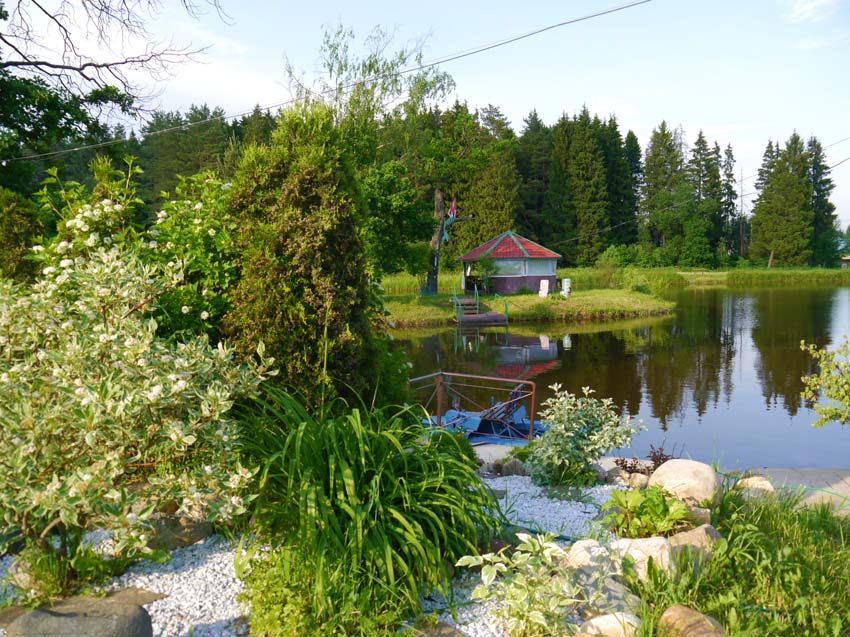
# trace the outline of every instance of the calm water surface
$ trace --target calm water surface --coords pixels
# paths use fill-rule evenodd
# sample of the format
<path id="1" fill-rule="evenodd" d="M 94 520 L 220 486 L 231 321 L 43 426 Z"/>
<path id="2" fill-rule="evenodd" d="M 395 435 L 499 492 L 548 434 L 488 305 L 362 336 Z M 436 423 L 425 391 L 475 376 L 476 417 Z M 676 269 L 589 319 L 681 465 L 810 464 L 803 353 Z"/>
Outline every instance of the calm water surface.
<path id="1" fill-rule="evenodd" d="M 810 427 L 815 417 L 810 405 L 801 399 L 802 376 L 814 371 L 810 357 L 799 349 L 800 340 L 820 346 L 834 346 L 850 333 L 850 288 L 796 288 L 746 291 L 692 290 L 682 293 L 675 316 L 617 324 L 575 327 L 549 323 L 540 325 L 516 324 L 506 331 L 492 328 L 461 334 L 454 330 L 396 332 L 413 363 L 413 376 L 440 370 L 532 379 L 537 383 L 539 400 L 551 395 L 550 385 L 557 382 L 570 391 L 579 392 L 584 385 L 594 388 L 597 397 L 611 397 L 622 412 L 642 419 L 647 428 L 622 455 L 645 456 L 652 444 L 680 455 L 733 468 L 769 466 L 832 468 L 850 468 L 850 428 L 831 423 L 821 430 Z"/>

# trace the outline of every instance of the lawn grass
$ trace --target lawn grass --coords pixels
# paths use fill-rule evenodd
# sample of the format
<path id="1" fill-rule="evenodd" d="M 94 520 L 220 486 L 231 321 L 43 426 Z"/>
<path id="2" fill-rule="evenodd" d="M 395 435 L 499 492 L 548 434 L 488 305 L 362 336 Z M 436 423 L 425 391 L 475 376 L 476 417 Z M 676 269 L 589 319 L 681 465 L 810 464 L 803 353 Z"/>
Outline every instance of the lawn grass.
<path id="1" fill-rule="evenodd" d="M 605 321 L 670 313 L 675 307 L 675 303 L 645 294 L 628 290 L 609 289 L 572 292 L 567 300 L 555 293 L 544 299 L 535 294 L 517 295 L 496 298 L 492 296 L 482 297 L 482 311 L 505 312 L 506 303 L 509 322 L 552 321 L 566 322 Z M 451 295 L 443 294 L 427 297 L 411 294 L 388 297 L 385 304 L 396 327 L 436 326 L 453 324 L 455 316 L 451 302 Z"/>

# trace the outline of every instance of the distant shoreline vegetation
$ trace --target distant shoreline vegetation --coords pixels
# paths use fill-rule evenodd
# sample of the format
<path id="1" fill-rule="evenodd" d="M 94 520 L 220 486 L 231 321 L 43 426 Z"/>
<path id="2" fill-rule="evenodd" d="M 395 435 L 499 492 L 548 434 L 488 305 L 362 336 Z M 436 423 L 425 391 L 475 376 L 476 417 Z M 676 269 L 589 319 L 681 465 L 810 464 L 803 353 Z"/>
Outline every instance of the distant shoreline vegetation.
<path id="1" fill-rule="evenodd" d="M 839 286 L 850 285 L 850 269 L 798 268 L 745 269 L 724 271 L 679 271 L 669 268 L 571 268 L 558 270 L 558 280 L 570 278 L 572 291 L 568 300 L 563 299 L 556 291 L 545 300 L 532 293 L 504 297 L 482 296 L 482 304 L 493 311 L 504 312 L 504 302 L 508 304 L 509 322 L 604 322 L 627 318 L 667 314 L 675 309 L 675 302 L 669 299 L 671 294 L 686 288 L 722 287 L 736 289 L 782 286 L 834 285 Z M 459 272 L 449 272 L 441 276 L 438 295 L 429 297 L 418 294 L 422 282 L 416 277 L 404 273 L 385 276 L 382 281 L 389 318 L 397 328 L 440 326 L 452 324 L 454 317 L 451 301 L 452 295 L 461 289 Z"/>

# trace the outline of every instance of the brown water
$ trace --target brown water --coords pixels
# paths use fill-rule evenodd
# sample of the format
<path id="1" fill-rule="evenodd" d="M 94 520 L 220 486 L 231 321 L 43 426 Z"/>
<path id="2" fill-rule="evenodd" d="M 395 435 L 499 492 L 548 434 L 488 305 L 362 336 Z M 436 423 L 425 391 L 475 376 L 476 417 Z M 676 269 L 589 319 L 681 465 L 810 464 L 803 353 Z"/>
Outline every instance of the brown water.
<path id="1" fill-rule="evenodd" d="M 461 334 L 451 328 L 429 332 L 395 332 L 413 362 L 412 376 L 440 370 L 524 378 L 536 381 L 540 400 L 552 394 L 548 387 L 555 382 L 576 393 L 585 385 L 594 389 L 597 397 L 611 397 L 621 411 L 642 419 L 647 428 L 622 455 L 645 456 L 651 445 L 692 458 L 732 468 L 771 466 L 830 468 L 850 468 L 850 428 L 833 423 L 819 430 L 810 427 L 815 418 L 812 406 L 801 399 L 802 376 L 814 370 L 809 356 L 799 349 L 801 340 L 821 346 L 834 346 L 850 333 L 850 288 L 817 288 L 744 290 L 689 290 L 680 295 L 675 316 L 626 323 L 578 327 L 549 323 L 537 325 L 517 324 L 511 330 L 490 329 Z"/>

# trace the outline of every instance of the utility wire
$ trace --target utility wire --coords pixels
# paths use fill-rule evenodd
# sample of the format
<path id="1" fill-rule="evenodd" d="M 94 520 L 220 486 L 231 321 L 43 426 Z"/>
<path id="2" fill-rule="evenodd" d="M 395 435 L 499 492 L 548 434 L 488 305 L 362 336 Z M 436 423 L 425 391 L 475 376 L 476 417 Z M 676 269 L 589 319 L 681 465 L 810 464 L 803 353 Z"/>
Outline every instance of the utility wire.
<path id="1" fill-rule="evenodd" d="M 401 76 L 435 67 L 498 48 L 555 29 L 622 11 L 633 7 L 651 2 L 653 0 L 637 0 L 629 3 L 613 7 L 573 19 L 567 20 L 493 43 L 437 59 L 433 61 L 391 73 L 366 78 L 352 82 L 339 88 L 331 88 L 309 93 L 320 96 L 339 91 L 347 91 L 359 86 L 396 76 Z M 21 157 L 11 157 L 0 160 L 0 166 L 9 162 L 34 160 L 118 144 L 125 143 L 124 138 L 98 143 Z M 145 137 L 169 133 L 216 121 L 223 121 L 251 113 L 254 108 L 214 117 L 148 133 Z M 289 105 L 302 100 L 297 97 L 259 107 L 264 111 Z"/>

